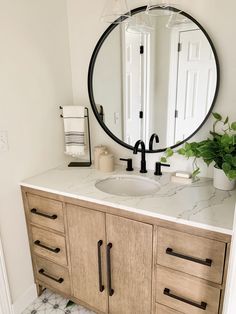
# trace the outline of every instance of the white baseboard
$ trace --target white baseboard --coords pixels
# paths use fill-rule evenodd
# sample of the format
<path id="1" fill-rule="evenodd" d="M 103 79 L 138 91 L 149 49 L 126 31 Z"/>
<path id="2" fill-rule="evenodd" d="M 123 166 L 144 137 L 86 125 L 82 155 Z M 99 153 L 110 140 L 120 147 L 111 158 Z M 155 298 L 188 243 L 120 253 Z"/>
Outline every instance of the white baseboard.
<path id="1" fill-rule="evenodd" d="M 37 294 L 36 285 L 34 284 L 28 289 L 16 300 L 12 306 L 12 314 L 20 314 L 37 298 Z"/>

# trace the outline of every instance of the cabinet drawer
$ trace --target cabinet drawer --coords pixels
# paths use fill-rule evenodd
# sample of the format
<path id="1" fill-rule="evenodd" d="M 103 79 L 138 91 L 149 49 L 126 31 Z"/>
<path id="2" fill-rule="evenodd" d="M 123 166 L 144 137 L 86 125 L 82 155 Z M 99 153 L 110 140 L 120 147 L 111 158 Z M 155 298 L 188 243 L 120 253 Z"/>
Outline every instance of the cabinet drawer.
<path id="1" fill-rule="evenodd" d="M 50 199 L 45 198 L 31 194 L 28 194 L 29 216 L 30 221 L 33 223 L 53 229 L 62 232 L 64 232 L 64 223 L 62 203 L 61 202 Z"/>
<path id="2" fill-rule="evenodd" d="M 201 313 L 210 314 L 214 314 L 218 313 L 220 297 L 221 290 L 217 288 L 211 286 L 207 284 L 204 280 L 179 272 L 174 271 L 157 265 L 156 270 L 156 302 L 167 306 L 185 314 L 203 314 Z"/>
<path id="3" fill-rule="evenodd" d="M 177 311 L 170 308 L 157 303 L 156 304 L 156 309 L 155 314 L 182 314 L 182 313 Z"/>
<path id="4" fill-rule="evenodd" d="M 225 256 L 226 246 L 224 243 L 176 231 L 163 228 L 157 228 L 157 264 L 181 271 L 216 283 L 221 284 L 223 279 L 223 271 Z"/>
<path id="5" fill-rule="evenodd" d="M 42 258 L 37 257 L 35 258 L 36 270 L 36 278 L 42 282 L 46 285 L 65 293 L 68 295 L 71 293 L 70 280 L 69 273 L 68 269 L 49 261 Z"/>
<path id="6" fill-rule="evenodd" d="M 36 227 L 32 227 L 32 241 L 33 241 L 32 245 L 34 253 L 35 253 L 43 257 L 45 257 L 62 265 L 67 265 L 66 243 L 65 238 L 52 232 L 46 231 Z"/>

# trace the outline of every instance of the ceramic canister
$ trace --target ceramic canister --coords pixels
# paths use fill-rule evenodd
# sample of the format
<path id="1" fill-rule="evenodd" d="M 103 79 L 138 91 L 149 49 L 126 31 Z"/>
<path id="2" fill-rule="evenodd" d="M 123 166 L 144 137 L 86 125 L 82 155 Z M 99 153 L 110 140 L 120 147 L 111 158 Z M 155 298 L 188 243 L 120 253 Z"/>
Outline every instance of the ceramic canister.
<path id="1" fill-rule="evenodd" d="M 99 170 L 105 172 L 113 172 L 114 170 L 114 156 L 106 151 L 100 155 L 99 158 Z"/>
<path id="2" fill-rule="evenodd" d="M 99 169 L 99 159 L 100 155 L 106 151 L 108 149 L 104 146 L 100 145 L 101 146 L 95 146 L 94 149 L 94 165 L 95 169 Z"/>
<path id="3" fill-rule="evenodd" d="M 215 167 L 214 168 L 214 176 L 213 183 L 215 188 L 222 190 L 229 191 L 234 189 L 235 187 L 235 180 L 229 180 L 229 178 L 225 175 L 224 171 Z"/>

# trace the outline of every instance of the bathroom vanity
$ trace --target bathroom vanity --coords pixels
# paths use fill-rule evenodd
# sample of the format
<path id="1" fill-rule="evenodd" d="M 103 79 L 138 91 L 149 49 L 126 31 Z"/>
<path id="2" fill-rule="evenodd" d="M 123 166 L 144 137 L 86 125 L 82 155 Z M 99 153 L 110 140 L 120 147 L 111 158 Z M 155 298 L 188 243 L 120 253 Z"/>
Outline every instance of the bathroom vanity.
<path id="1" fill-rule="evenodd" d="M 156 181 L 160 184 L 159 190 L 151 195 L 139 196 L 117 196 L 102 192 L 94 186 L 97 182 L 110 176 L 91 168 L 72 169 L 62 166 L 21 182 L 35 280 L 39 294 L 46 287 L 99 313 L 126 314 L 176 314 L 221 313 L 223 304 L 236 196 L 235 192 L 226 192 L 214 189 L 210 179 L 203 179 L 191 185 L 172 184 L 168 173 L 159 178 L 150 173 L 141 176 Z M 111 176 L 125 174 L 125 169 L 118 166 Z M 133 174 L 140 175 L 136 169 Z"/>

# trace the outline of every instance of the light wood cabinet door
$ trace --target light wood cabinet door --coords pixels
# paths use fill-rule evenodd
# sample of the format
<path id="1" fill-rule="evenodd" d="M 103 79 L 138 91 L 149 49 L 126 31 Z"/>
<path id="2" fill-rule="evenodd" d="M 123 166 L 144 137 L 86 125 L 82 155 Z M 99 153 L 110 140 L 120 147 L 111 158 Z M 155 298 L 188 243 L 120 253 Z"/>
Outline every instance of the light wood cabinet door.
<path id="1" fill-rule="evenodd" d="M 157 228 L 157 264 L 177 270 L 198 277 L 220 284 L 222 283 L 223 277 L 223 272 L 225 257 L 226 245 L 225 243 L 185 233 L 165 228 Z"/>
<path id="2" fill-rule="evenodd" d="M 64 216 L 63 211 L 62 202 L 47 198 L 32 194 L 29 193 L 27 196 L 28 202 L 27 216 L 32 223 L 64 233 Z"/>
<path id="3" fill-rule="evenodd" d="M 68 297 L 71 293 L 71 284 L 69 272 L 67 268 L 56 264 L 55 263 L 43 258 L 39 257 L 35 257 L 34 261 L 35 263 L 35 271 L 36 278 L 48 287 L 50 287 L 52 290 L 55 289 L 61 292 L 66 294 Z"/>
<path id="4" fill-rule="evenodd" d="M 101 264 L 102 284 L 105 285 L 106 279 L 105 275 L 106 271 L 105 266 L 105 249 L 106 245 L 105 236 L 105 214 L 100 212 L 77 206 L 67 205 L 67 213 L 70 249 L 72 273 L 72 277 L 73 293 L 74 297 L 97 309 L 102 312 L 107 313 L 108 307 L 108 298 L 106 289 L 100 292 L 98 262 L 98 246 L 101 253 Z M 102 244 L 100 247 L 97 243 L 102 240 Z"/>
<path id="5" fill-rule="evenodd" d="M 109 314 L 151 314 L 151 293 L 152 257 L 152 226 L 147 224 L 138 222 L 108 214 L 106 214 L 107 245 L 112 244 L 110 251 L 111 281 L 111 287 L 114 291 L 113 295 L 109 297 Z M 108 272 L 108 280 L 109 278 L 109 270 Z"/>
<path id="6" fill-rule="evenodd" d="M 66 244 L 65 237 L 54 233 L 53 232 L 44 230 L 34 226 L 31 227 L 32 237 L 32 248 L 34 253 L 42 257 L 44 257 L 48 259 L 61 265 L 67 266 L 67 259 Z"/>
<path id="7" fill-rule="evenodd" d="M 156 294 L 155 296 L 156 302 L 164 305 L 182 313 L 187 314 L 217 314 L 219 311 L 219 307 L 221 291 L 220 289 L 213 286 L 209 285 L 206 281 L 196 277 L 164 267 L 160 266 L 156 266 Z"/>

